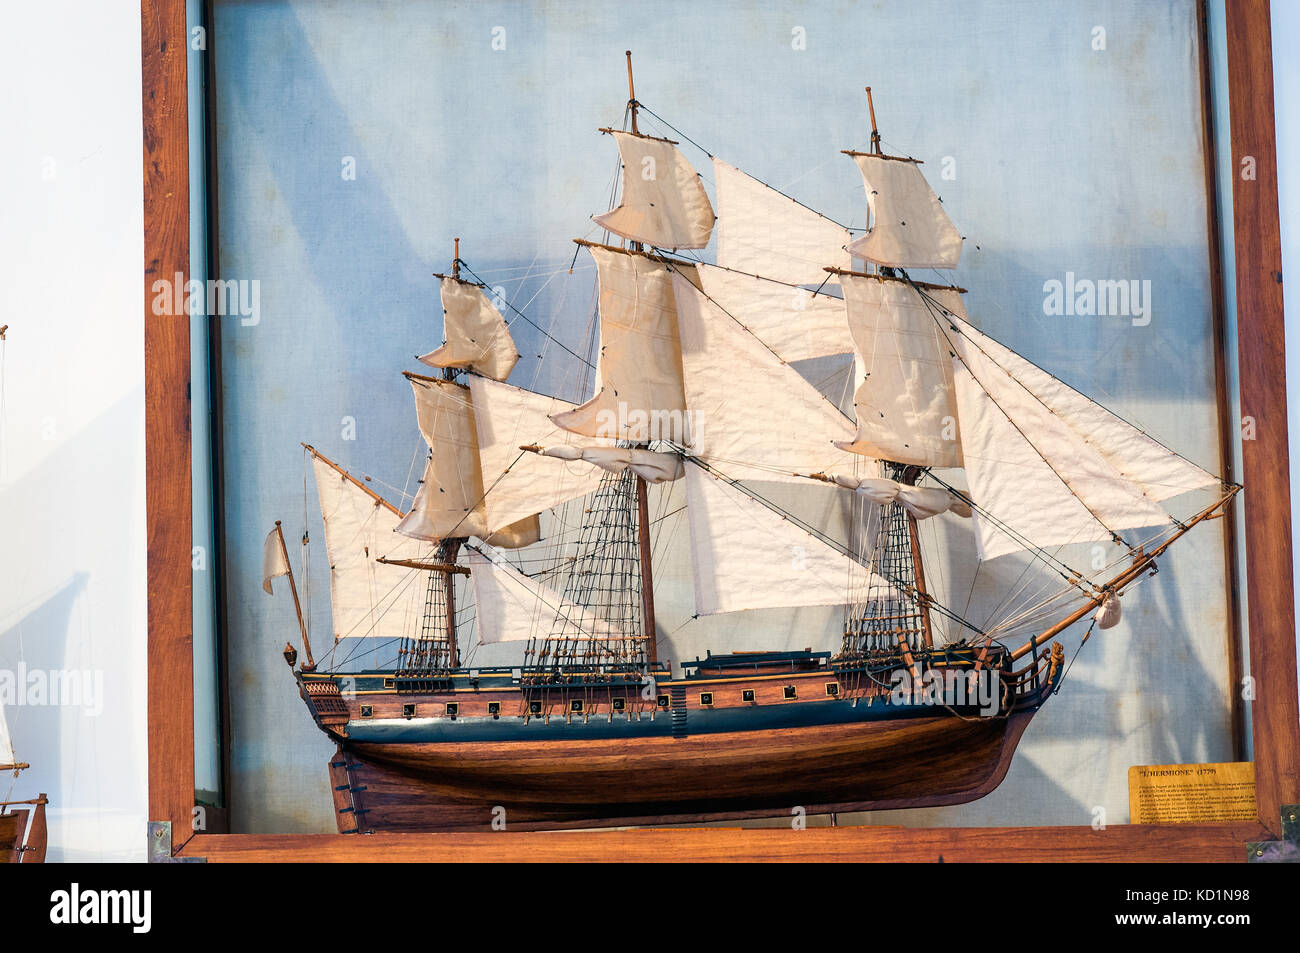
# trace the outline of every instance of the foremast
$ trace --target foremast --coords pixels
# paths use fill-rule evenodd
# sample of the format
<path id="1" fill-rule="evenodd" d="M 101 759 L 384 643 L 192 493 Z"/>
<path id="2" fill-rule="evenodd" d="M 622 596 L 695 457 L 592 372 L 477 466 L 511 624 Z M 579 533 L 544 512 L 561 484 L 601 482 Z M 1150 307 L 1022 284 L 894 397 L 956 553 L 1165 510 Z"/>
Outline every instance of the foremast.
<path id="1" fill-rule="evenodd" d="M 605 670 L 624 673 L 649 670 L 658 664 L 648 484 L 643 475 L 630 465 L 619 472 L 606 472 L 584 518 L 582 533 L 564 592 L 565 600 L 609 624 L 585 633 L 575 626 L 569 612 L 560 611 L 548 636 L 530 640 L 524 662 L 537 670 L 537 679 L 546 682 L 576 677 L 585 680 Z M 631 54 L 627 49 L 628 108 L 632 136 L 640 138 Z M 649 452 L 650 440 L 620 440 L 617 446 Z M 625 237 L 626 249 L 605 248 L 644 255 L 642 241 Z M 590 436 L 590 427 L 579 425 L 573 431 Z"/>

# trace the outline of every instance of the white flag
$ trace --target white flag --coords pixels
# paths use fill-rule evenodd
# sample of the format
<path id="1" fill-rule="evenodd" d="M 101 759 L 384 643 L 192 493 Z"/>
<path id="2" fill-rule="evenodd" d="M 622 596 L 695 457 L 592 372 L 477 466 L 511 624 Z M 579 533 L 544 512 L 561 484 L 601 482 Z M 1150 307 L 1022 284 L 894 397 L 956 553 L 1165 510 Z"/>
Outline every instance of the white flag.
<path id="1" fill-rule="evenodd" d="M 290 573 L 290 567 L 285 554 L 280 528 L 278 524 L 269 534 L 264 545 L 264 553 L 263 588 L 269 594 L 273 594 L 271 579 Z"/>

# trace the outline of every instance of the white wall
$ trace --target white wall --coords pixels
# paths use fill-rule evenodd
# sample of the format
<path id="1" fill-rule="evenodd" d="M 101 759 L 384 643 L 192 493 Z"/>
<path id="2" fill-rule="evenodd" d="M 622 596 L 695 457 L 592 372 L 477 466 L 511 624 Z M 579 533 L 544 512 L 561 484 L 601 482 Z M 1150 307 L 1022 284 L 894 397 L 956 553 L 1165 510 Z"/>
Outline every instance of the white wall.
<path id="1" fill-rule="evenodd" d="M 10 325 L 3 351 L 3 419 L 0 423 L 0 670 L 89 672 L 88 685 L 102 684 L 102 712 L 76 704 L 10 704 L 7 714 L 19 758 L 32 764 L 11 790 L 15 799 L 49 793 L 50 860 L 143 860 L 146 813 L 146 602 L 143 373 L 143 248 L 140 26 L 138 2 L 44 2 L 6 6 L 0 33 L 4 94 L 0 99 L 0 325 Z"/>

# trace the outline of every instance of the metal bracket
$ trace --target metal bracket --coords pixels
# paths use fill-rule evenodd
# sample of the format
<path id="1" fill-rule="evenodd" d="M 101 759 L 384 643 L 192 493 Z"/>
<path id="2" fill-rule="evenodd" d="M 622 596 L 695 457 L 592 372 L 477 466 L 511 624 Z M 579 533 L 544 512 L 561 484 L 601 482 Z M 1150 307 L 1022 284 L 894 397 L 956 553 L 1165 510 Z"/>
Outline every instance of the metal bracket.
<path id="1" fill-rule="evenodd" d="M 1282 805 L 1281 812 L 1282 840 L 1248 843 L 1247 861 L 1253 863 L 1300 863 L 1300 805 Z"/>
<path id="2" fill-rule="evenodd" d="M 148 863 L 206 863 L 206 857 L 178 857 L 172 855 L 172 823 L 168 821 L 149 821 L 148 826 Z"/>

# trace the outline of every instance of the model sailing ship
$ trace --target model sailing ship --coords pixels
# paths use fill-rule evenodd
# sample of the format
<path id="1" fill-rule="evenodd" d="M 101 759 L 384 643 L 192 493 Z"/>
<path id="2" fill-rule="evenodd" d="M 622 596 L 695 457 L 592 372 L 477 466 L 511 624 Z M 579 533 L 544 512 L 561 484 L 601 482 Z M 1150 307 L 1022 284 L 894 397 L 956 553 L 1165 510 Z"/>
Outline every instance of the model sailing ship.
<path id="1" fill-rule="evenodd" d="M 408 374 L 428 455 L 422 486 L 405 514 L 311 446 L 330 563 L 335 647 L 360 636 L 397 649 L 393 667 L 352 671 L 317 666 L 299 606 L 305 660 L 294 676 L 313 719 L 339 747 L 329 768 L 340 832 L 559 827 L 659 822 L 945 805 L 975 800 L 1001 783 L 1022 732 L 1062 679 L 1063 648 L 1053 637 L 1089 616 L 1103 629 L 1119 621 L 1120 600 L 1192 526 L 1220 515 L 1237 491 L 974 328 L 957 287 L 913 280 L 908 269 L 956 267 L 963 242 L 913 159 L 883 154 L 873 111 L 870 151 L 848 151 L 865 179 L 871 226 L 862 237 L 713 157 L 719 215 L 676 141 L 641 134 L 628 53 L 629 130 L 601 129 L 617 142 L 624 176 L 621 204 L 593 220 L 622 245 L 577 240 L 593 257 L 599 278 L 599 348 L 595 396 L 579 406 L 505 383 L 518 357 L 506 320 L 456 251 L 450 274 L 440 274 L 445 344 L 419 359 L 442 375 Z M 758 623 L 749 650 L 682 662 L 677 675 L 659 655 L 655 618 L 649 486 L 684 483 L 697 615 L 781 607 L 844 606 L 840 651 L 765 651 Z M 936 518 L 963 522 L 982 563 L 1020 551 L 1051 584 L 979 624 L 935 596 L 926 574 L 919 526 Z M 789 362 L 851 352 L 856 360 L 855 422 L 791 367 Z M 851 514 L 844 541 L 777 503 L 802 492 L 838 494 Z M 472 589 L 479 643 L 521 642 L 515 667 L 463 666 Z M 1108 566 L 1085 572 L 1065 561 L 1066 546 L 1100 541 L 1114 546 Z M 265 583 L 292 572 L 279 523 L 267 541 Z M 1159 503 L 1197 489 L 1209 500 L 1180 520 Z M 707 245 L 717 222 L 717 264 L 689 256 Z"/>
<path id="2" fill-rule="evenodd" d="M 19 761 L 14 751 L 5 716 L 3 704 L 0 704 L 0 777 L 10 775 L 13 781 L 0 799 L 0 863 L 40 863 L 44 861 L 47 843 L 47 831 L 45 810 L 48 800 L 44 793 L 33 799 L 10 800 L 14 786 L 22 771 L 29 768 L 29 764 Z"/>
<path id="3" fill-rule="evenodd" d="M 0 863 L 42 863 L 46 856 L 47 832 L 45 809 L 49 799 L 42 793 L 32 800 L 9 800 L 22 771 L 31 767 L 28 763 L 19 761 L 14 749 L 6 718 L 3 700 L 0 698 L 0 779 L 9 774 L 11 780 L 6 790 L 0 791 Z M 0 327 L 0 349 L 6 339 L 8 324 Z M 0 353 L 0 372 L 3 372 L 3 355 Z"/>

